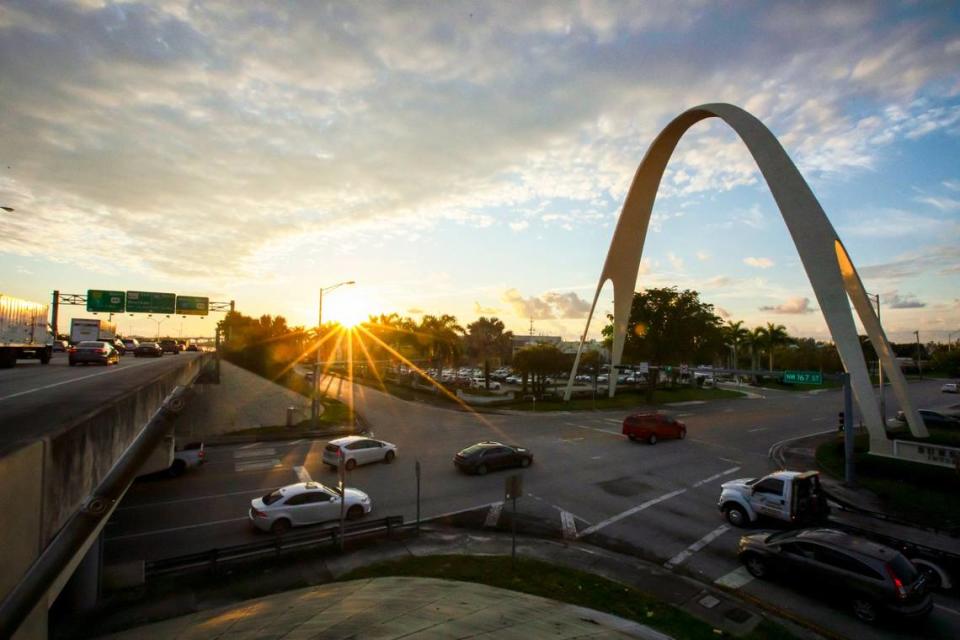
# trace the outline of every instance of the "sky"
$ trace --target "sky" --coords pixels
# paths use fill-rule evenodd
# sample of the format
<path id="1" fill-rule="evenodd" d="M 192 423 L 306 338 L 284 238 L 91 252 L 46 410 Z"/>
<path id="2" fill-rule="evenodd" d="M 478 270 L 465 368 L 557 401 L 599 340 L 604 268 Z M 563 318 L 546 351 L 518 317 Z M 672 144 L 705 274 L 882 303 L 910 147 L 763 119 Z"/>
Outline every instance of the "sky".
<path id="1" fill-rule="evenodd" d="M 500 317 L 512 331 L 578 337 L 628 188 L 649 143 L 672 118 L 698 103 L 729 102 L 750 111 L 773 131 L 814 191 L 871 293 L 880 294 L 882 323 L 893 341 L 944 340 L 960 328 L 960 9 L 956 2 L 284 2 L 63 2 L 6 0 L 0 9 L 0 203 L 15 210 L 0 213 L 0 293 L 39 301 L 92 289 L 164 291 L 234 301 L 243 314 L 282 314 L 294 325 L 316 324 L 318 288 L 349 280 L 357 281 L 324 296 L 323 318 L 355 322 L 363 313 L 453 314 L 465 325 L 481 315 Z M 660 187 L 636 287 L 695 288 L 724 318 L 754 326 L 774 321 L 798 336 L 830 337 L 786 227 L 751 156 L 725 124 L 713 118 L 695 125 L 677 146 Z M 171 318 L 161 332 L 212 336 L 215 316 L 203 320 Z M 125 316 L 118 320 L 122 333 L 153 334 L 154 320 Z M 61 318 L 90 317 L 82 307 L 64 307 Z M 609 312 L 613 291 L 604 290 L 598 310 Z"/>

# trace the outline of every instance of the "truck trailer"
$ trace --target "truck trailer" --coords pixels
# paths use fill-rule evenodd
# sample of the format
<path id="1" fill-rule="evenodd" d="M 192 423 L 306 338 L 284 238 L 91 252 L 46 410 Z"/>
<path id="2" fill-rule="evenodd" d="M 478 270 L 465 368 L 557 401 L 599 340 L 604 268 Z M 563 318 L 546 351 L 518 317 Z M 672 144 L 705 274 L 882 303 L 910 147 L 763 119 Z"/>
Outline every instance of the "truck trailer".
<path id="1" fill-rule="evenodd" d="M 15 366 L 17 359 L 39 359 L 42 365 L 48 364 L 52 355 L 53 336 L 50 332 L 48 322 L 48 305 L 20 299 L 0 294 L 0 368 L 9 368 Z"/>
<path id="2" fill-rule="evenodd" d="M 71 321 L 70 344 L 76 344 L 83 341 L 111 341 L 116 338 L 116 325 L 103 319 L 91 319 L 75 318 Z"/>

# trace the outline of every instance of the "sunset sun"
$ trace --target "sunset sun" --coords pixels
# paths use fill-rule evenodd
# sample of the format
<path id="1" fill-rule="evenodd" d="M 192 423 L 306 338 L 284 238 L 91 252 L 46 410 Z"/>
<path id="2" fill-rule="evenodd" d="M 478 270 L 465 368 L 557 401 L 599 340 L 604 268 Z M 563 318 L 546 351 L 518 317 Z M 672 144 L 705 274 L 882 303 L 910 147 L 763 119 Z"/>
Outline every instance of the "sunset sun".
<path id="1" fill-rule="evenodd" d="M 363 290 L 350 287 L 342 289 L 333 294 L 324 296 L 324 321 L 337 321 L 345 327 L 353 327 L 367 320 L 369 315 L 373 313 L 376 305 Z"/>

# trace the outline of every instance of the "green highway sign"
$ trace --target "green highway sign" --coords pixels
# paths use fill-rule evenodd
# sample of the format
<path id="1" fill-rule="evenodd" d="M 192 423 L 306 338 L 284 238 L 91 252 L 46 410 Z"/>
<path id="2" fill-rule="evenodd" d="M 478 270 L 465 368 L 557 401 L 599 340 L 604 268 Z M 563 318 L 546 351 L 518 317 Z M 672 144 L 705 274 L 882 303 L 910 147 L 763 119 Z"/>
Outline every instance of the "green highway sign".
<path id="1" fill-rule="evenodd" d="M 93 290 L 87 290 L 87 297 L 86 310 L 90 312 L 98 312 L 123 313 L 125 308 L 125 292 L 121 291 Z"/>
<path id="2" fill-rule="evenodd" d="M 149 292 L 137 291 L 128 291 L 126 295 L 126 311 L 133 313 L 149 313 L 172 314 L 176 313 L 176 294 L 170 293 Z"/>
<path id="3" fill-rule="evenodd" d="M 177 296 L 176 301 L 176 313 L 182 315 L 197 315 L 204 316 L 208 315 L 209 307 L 209 297 L 185 296 Z"/>
<path id="4" fill-rule="evenodd" d="M 804 371 L 784 371 L 783 378 L 783 383 L 788 384 L 800 384 L 817 385 L 822 384 L 822 375 L 820 372 Z"/>

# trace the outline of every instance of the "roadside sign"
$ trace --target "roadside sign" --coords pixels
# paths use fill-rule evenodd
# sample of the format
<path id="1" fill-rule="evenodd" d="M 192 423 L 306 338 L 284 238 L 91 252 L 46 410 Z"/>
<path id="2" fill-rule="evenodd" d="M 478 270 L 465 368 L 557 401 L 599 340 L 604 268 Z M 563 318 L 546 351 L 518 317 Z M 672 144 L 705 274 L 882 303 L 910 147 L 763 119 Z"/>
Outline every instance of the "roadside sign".
<path id="1" fill-rule="evenodd" d="M 509 476 L 505 479 L 505 500 L 510 500 L 519 498 L 522 494 L 522 476 L 520 474 Z"/>
<path id="2" fill-rule="evenodd" d="M 643 362 L 639 363 L 637 371 L 640 373 L 645 374 L 649 374 L 649 363 L 647 362 Z"/>
<path id="3" fill-rule="evenodd" d="M 800 384 L 817 385 L 822 384 L 822 375 L 820 372 L 806 371 L 791 371 L 784 371 L 783 378 L 783 383 L 794 384 Z"/>
<path id="4" fill-rule="evenodd" d="M 133 313 L 150 313 L 173 314 L 176 312 L 176 294 L 169 293 L 134 291 L 127 291 L 126 296 L 126 311 Z"/>
<path id="5" fill-rule="evenodd" d="M 123 313 L 125 308 L 125 292 L 121 291 L 95 290 L 87 290 L 87 297 L 86 310 L 90 312 L 100 312 Z"/>
<path id="6" fill-rule="evenodd" d="M 179 315 L 197 315 L 204 316 L 208 315 L 209 307 L 209 298 L 205 297 L 191 296 L 178 296 L 176 298 L 176 313 Z"/>

